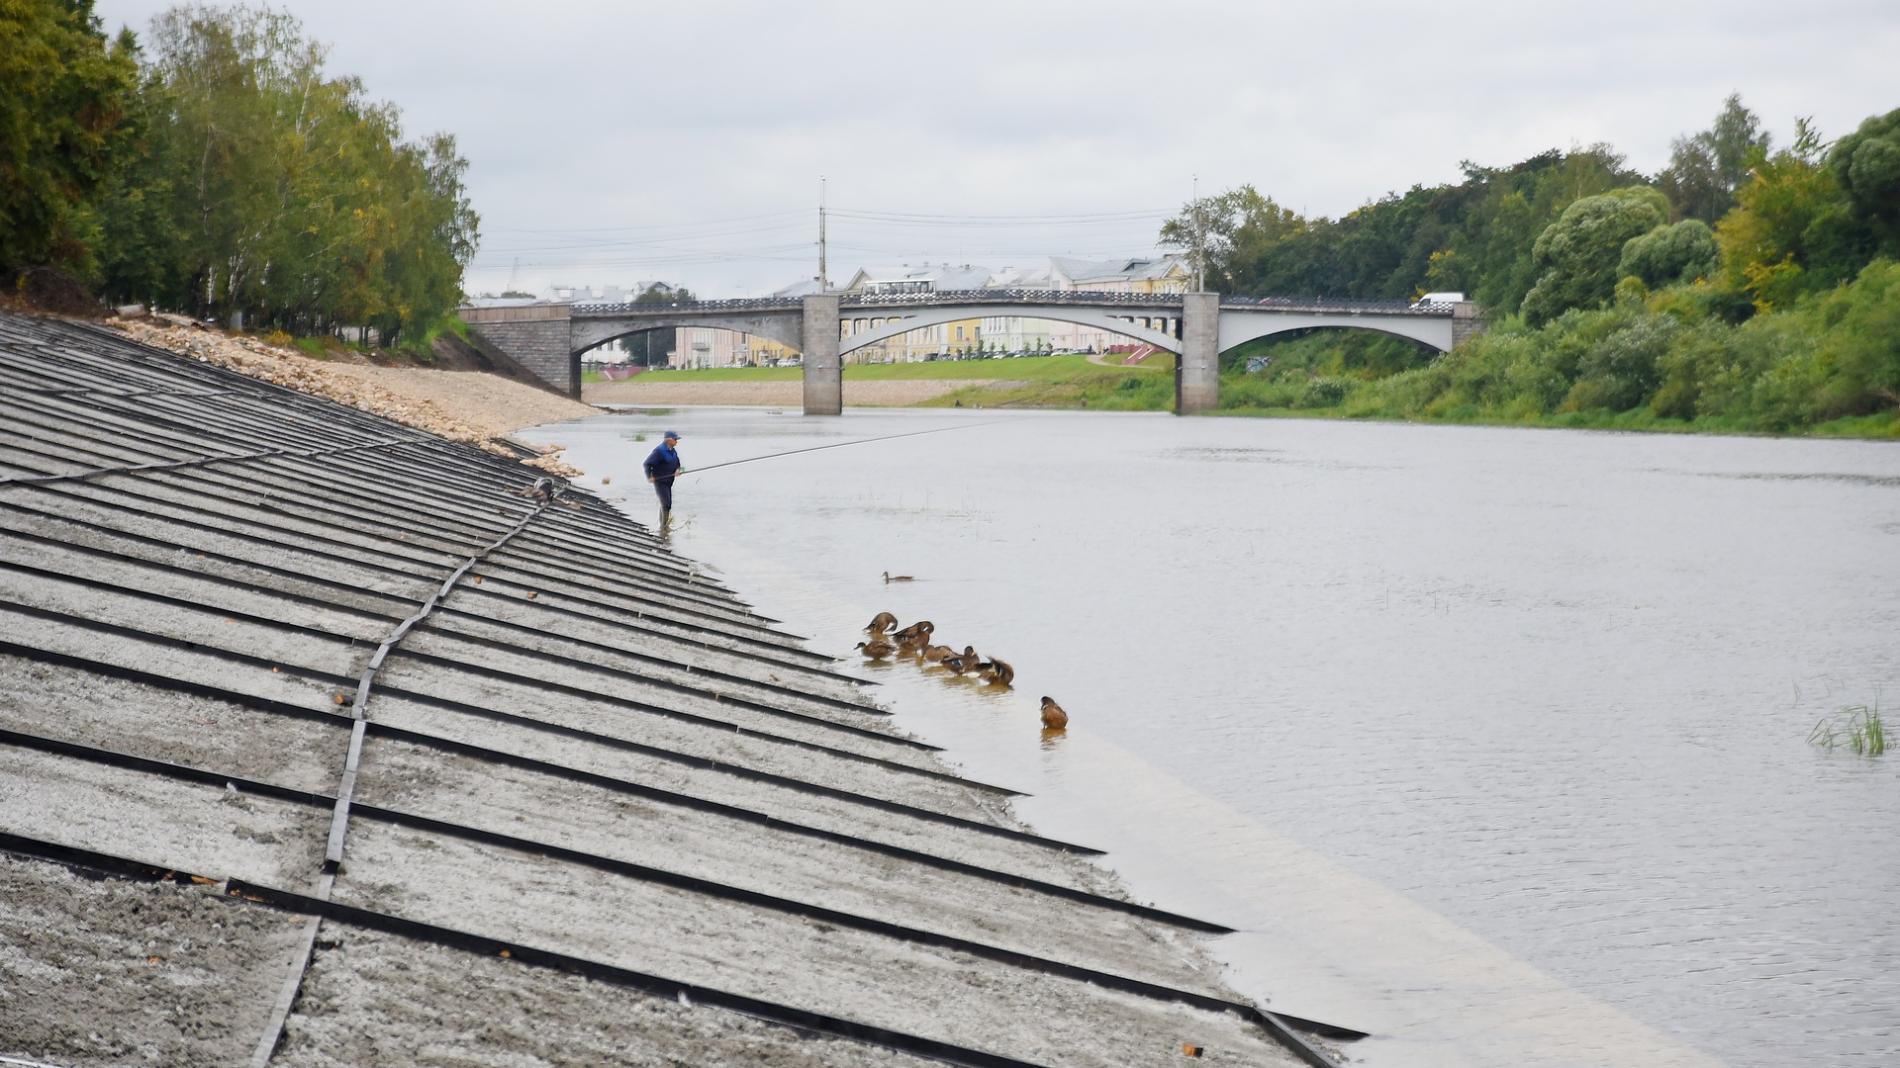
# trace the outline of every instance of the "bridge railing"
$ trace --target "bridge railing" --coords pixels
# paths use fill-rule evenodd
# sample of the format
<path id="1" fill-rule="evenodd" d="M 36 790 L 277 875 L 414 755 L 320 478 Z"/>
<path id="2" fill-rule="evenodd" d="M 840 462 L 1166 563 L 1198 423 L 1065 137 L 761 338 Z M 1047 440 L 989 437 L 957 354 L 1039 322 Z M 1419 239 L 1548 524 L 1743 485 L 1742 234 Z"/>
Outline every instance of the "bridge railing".
<path id="1" fill-rule="evenodd" d="M 841 311 L 885 307 L 922 307 L 941 305 L 1002 304 L 1100 306 L 1124 306 L 1150 309 L 1182 307 L 1183 294 L 1006 288 L 885 294 L 841 293 Z M 1323 313 L 1406 315 L 1429 317 L 1450 317 L 1453 306 L 1441 304 L 1418 306 L 1402 301 L 1370 301 L 1312 297 L 1250 297 L 1222 295 L 1220 306 Z M 761 297 L 669 303 L 589 303 L 572 305 L 572 313 L 591 317 L 630 314 L 667 315 L 680 312 L 789 311 L 801 308 L 801 298 Z"/>
<path id="2" fill-rule="evenodd" d="M 1453 313 L 1453 306 L 1449 304 L 1416 305 L 1403 301 L 1375 301 L 1340 299 L 1321 297 L 1255 297 L 1222 295 L 1221 307 L 1255 307 L 1281 310 L 1353 314 L 1395 314 L 1431 317 L 1450 317 Z"/>
<path id="3" fill-rule="evenodd" d="M 573 312 L 593 316 L 638 313 L 650 313 L 654 315 L 665 315 L 680 311 L 796 310 L 801 307 L 800 298 L 764 297 L 706 300 L 665 303 L 640 303 L 628 302 L 606 303 L 584 303 L 571 305 Z"/>

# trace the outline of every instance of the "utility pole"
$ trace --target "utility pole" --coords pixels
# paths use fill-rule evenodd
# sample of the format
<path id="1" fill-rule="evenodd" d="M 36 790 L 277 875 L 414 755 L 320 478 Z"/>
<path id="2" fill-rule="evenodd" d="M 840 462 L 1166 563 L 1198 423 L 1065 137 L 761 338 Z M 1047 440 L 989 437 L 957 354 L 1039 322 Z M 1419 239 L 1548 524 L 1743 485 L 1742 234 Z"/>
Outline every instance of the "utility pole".
<path id="1" fill-rule="evenodd" d="M 1193 214 L 1195 277 L 1195 292 L 1205 292 L 1204 275 L 1204 243 L 1201 225 L 1201 207 L 1198 196 L 1198 173 L 1192 176 L 1191 206 Z"/>
<path id="2" fill-rule="evenodd" d="M 819 240 L 818 244 L 819 256 L 817 281 L 820 287 L 820 294 L 830 291 L 827 269 L 827 249 L 826 226 L 827 219 L 826 202 L 826 177 L 821 175 L 821 192 L 818 216 L 819 222 Z"/>

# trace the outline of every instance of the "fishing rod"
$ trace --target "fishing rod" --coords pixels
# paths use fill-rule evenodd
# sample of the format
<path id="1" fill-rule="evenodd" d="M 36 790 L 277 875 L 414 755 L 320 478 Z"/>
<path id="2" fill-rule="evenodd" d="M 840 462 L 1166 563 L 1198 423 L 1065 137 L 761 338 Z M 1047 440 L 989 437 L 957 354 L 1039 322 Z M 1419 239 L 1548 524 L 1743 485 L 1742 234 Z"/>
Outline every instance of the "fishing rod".
<path id="1" fill-rule="evenodd" d="M 810 452 L 861 444 L 865 444 L 923 435 L 994 425 L 994 421 L 937 428 L 842 442 L 838 442 L 720 463 L 707 466 L 680 470 L 679 475 L 701 473 L 725 467 Z"/>

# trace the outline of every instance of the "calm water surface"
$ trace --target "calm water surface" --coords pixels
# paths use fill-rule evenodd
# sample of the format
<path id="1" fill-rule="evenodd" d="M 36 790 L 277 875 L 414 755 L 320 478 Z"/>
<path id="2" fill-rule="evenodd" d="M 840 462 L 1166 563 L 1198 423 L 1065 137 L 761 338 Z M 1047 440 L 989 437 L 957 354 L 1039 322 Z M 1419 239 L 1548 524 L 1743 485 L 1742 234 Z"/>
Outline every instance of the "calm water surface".
<path id="1" fill-rule="evenodd" d="M 656 511 L 638 466 L 664 427 L 681 430 L 687 468 L 823 445 L 863 442 L 683 477 L 673 542 L 820 649 L 846 654 L 876 610 L 936 621 L 938 640 L 1007 658 L 1018 670 L 1016 691 L 1001 695 L 902 665 L 864 668 L 904 727 L 944 747 L 969 775 L 1032 791 L 1020 811 L 1044 833 L 1103 847 L 1139 897 L 1241 928 L 1216 944 L 1237 987 L 1277 1008 L 1375 1031 L 1354 1053 L 1370 1065 L 1884 1065 L 1900 1063 L 1900 753 L 1872 761 L 1807 745 L 1815 720 L 1847 704 L 1900 703 L 1900 446 L 1882 444 L 1080 414 L 853 411 L 832 420 L 764 410 L 678 409 L 538 429 L 642 522 Z M 1074 716 L 1066 737 L 1041 739 L 1035 706 L 1046 692 Z M 917 581 L 885 586 L 886 569 Z"/>

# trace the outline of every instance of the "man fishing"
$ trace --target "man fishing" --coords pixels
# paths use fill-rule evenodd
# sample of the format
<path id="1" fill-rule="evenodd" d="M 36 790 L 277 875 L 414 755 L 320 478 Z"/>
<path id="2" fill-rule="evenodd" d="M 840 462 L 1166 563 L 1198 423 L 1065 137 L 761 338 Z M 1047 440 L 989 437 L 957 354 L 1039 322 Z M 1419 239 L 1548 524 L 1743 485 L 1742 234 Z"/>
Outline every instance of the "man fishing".
<path id="1" fill-rule="evenodd" d="M 680 439 L 678 433 L 669 429 L 664 434 L 662 443 L 655 447 L 645 460 L 644 469 L 649 482 L 653 484 L 661 504 L 661 523 L 663 527 L 668 521 L 672 502 L 672 487 L 675 476 L 683 469 L 675 446 Z"/>

